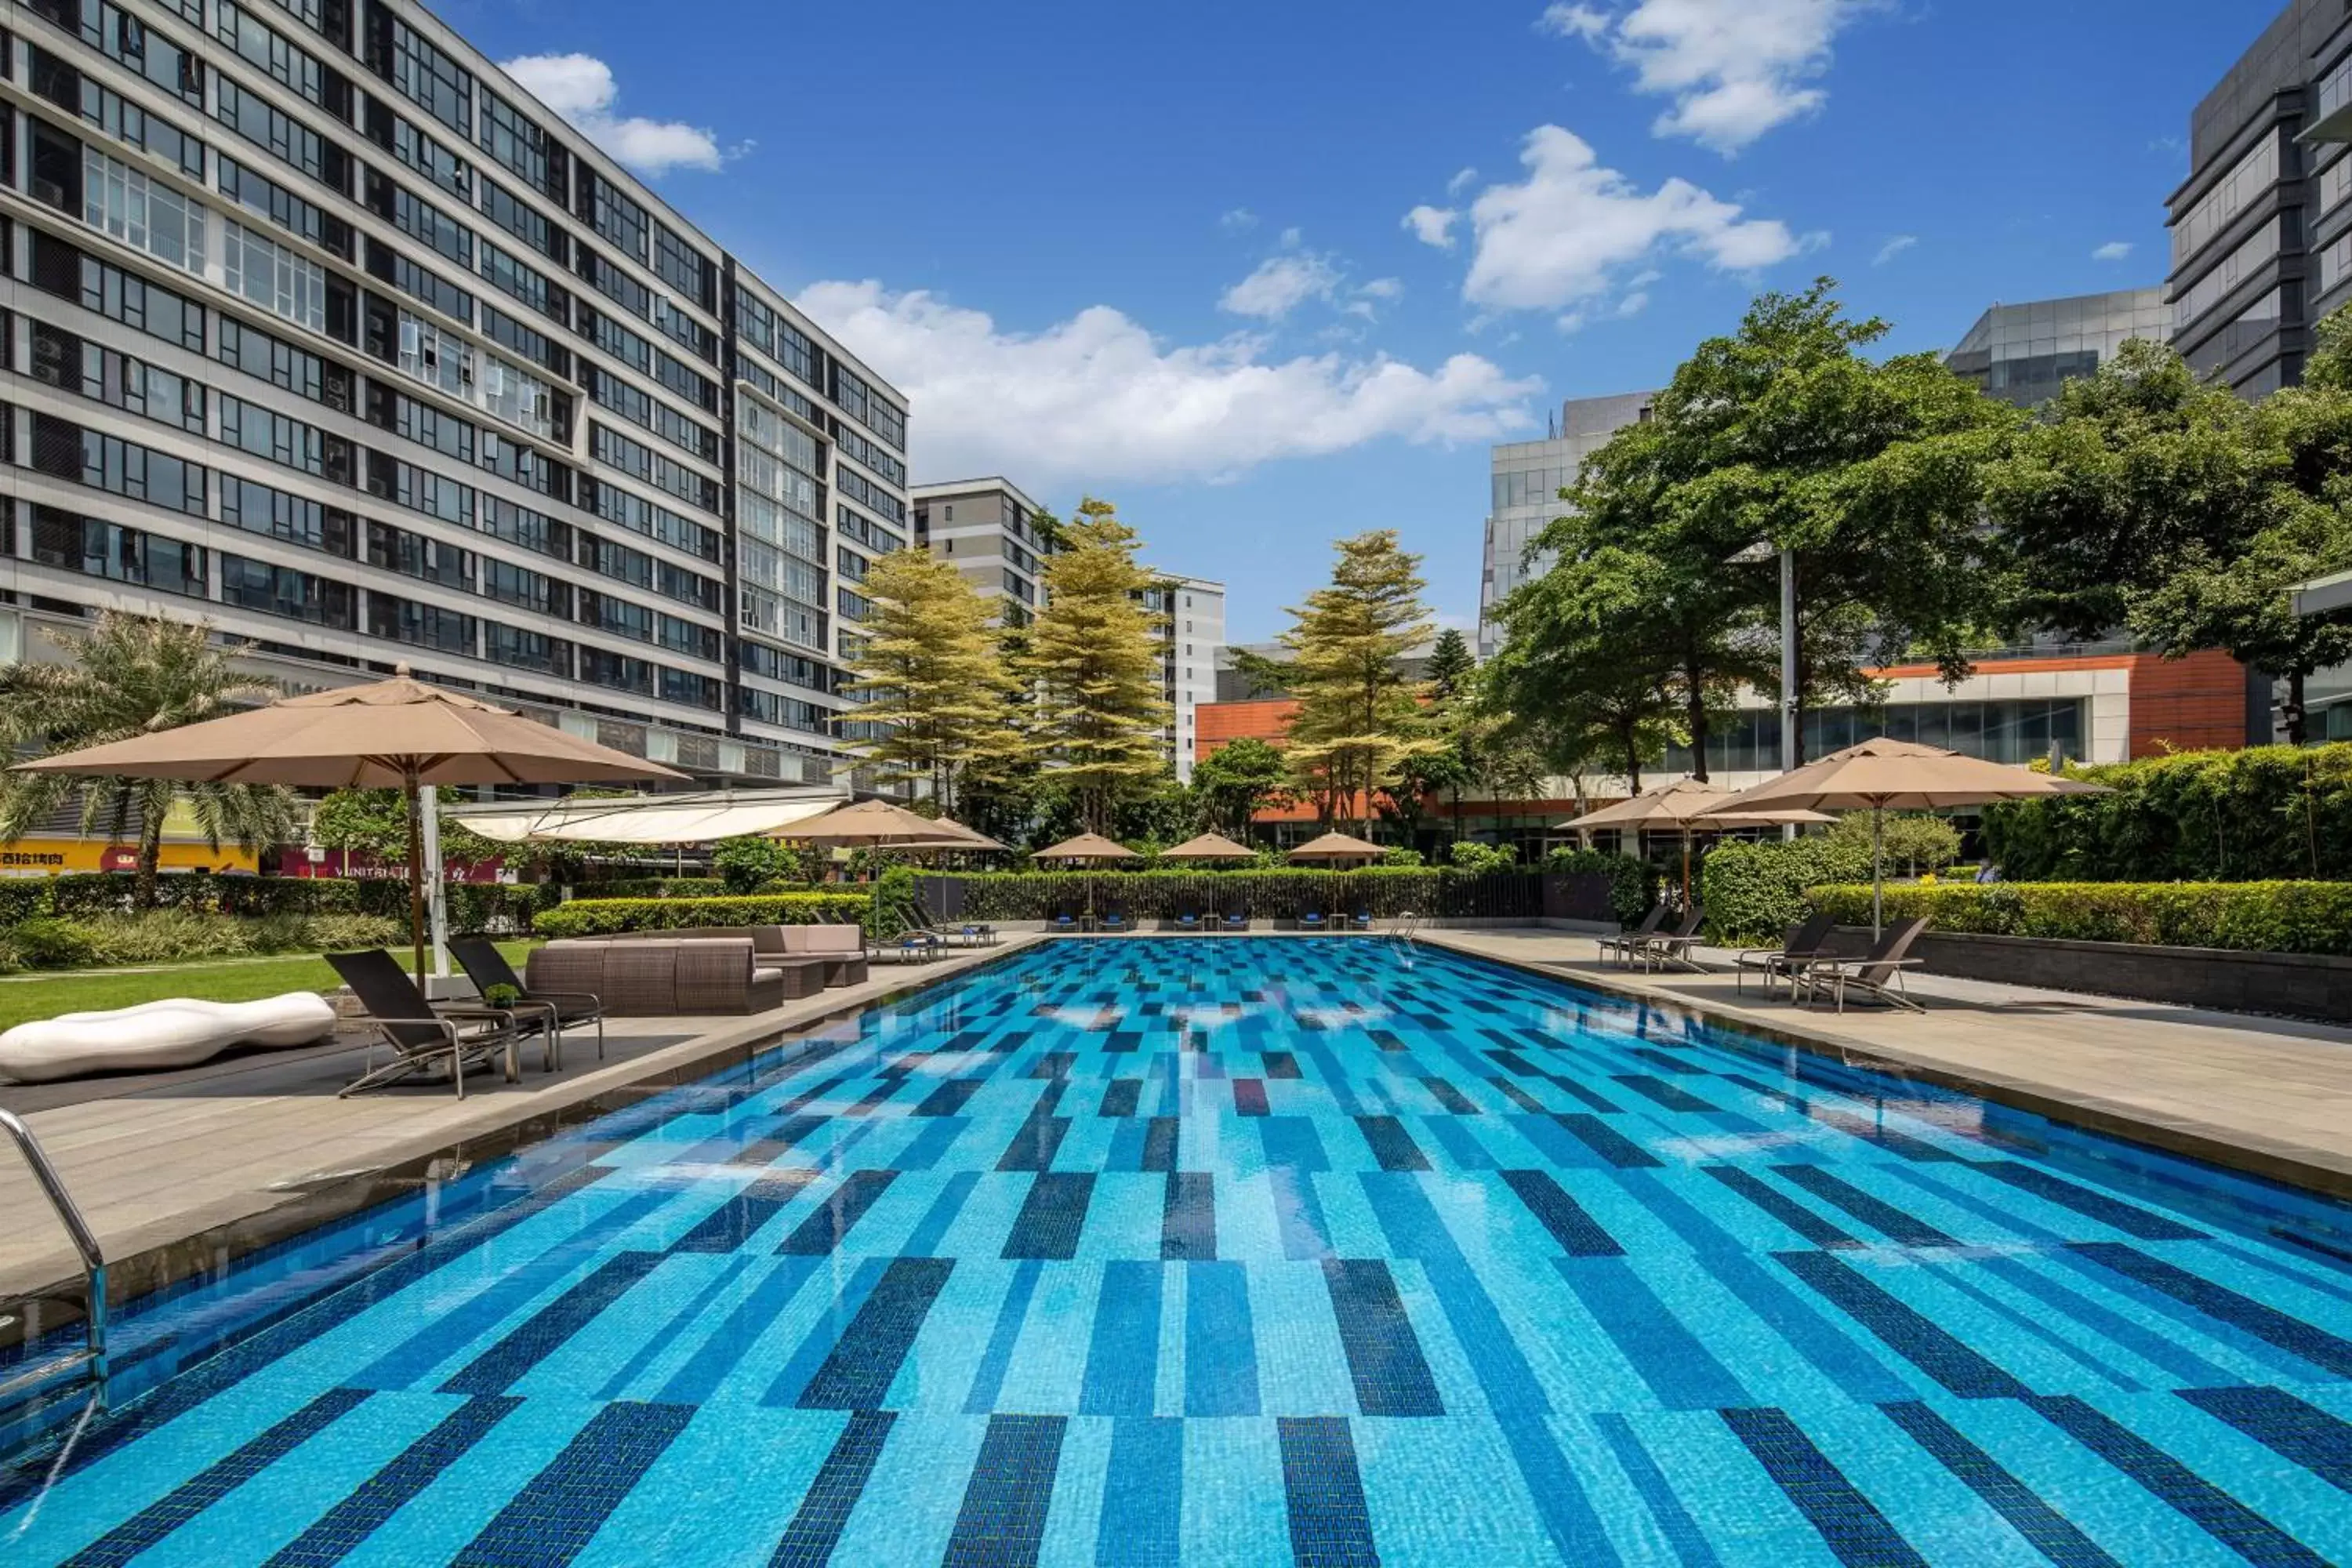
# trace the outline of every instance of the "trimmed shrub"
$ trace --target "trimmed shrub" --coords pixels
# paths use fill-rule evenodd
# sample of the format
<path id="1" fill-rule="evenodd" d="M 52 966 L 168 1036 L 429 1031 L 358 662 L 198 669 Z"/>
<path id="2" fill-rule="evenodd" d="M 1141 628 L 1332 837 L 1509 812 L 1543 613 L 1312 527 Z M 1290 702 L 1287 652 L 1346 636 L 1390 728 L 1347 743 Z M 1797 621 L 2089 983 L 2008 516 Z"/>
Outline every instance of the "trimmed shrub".
<path id="1" fill-rule="evenodd" d="M 1654 900 L 1661 878 L 1657 868 L 1638 858 L 1594 850 L 1560 848 L 1551 851 L 1543 863 L 1544 873 L 1558 876 L 1601 875 L 1611 879 L 1610 899 L 1612 910 L 1622 923 L 1638 923 Z"/>
<path id="2" fill-rule="evenodd" d="M 1941 931 L 2263 952 L 2352 956 L 2352 883 L 2301 881 L 2216 883 L 2027 883 L 1900 885 L 1885 889 L 1884 910 L 1888 921 L 1924 915 Z M 1867 884 L 1816 886 L 1807 896 L 1815 906 L 1847 924 L 1869 924 L 1872 889 Z"/>
<path id="3" fill-rule="evenodd" d="M 773 924 L 864 923 L 872 900 L 865 893 L 828 892 L 690 900 L 612 899 L 578 900 L 536 914 L 533 930 L 551 939 L 618 934 L 630 931 Z"/>
<path id="4" fill-rule="evenodd" d="M 1517 863 L 1517 849 L 1508 846 L 1491 846 L 1471 840 L 1457 840 L 1449 848 L 1449 864 L 1454 868 L 1469 874 L 1485 874 L 1510 870 Z"/>
<path id="5" fill-rule="evenodd" d="M 1308 903 L 1326 912 L 1364 908 L 1381 919 L 1408 911 L 1436 917 L 1533 917 L 1541 914 L 1540 877 L 1525 872 L 1472 875 L 1449 869 L 1375 867 L 1351 872 L 1295 868 L 1208 871 L 1190 869 L 1103 873 L 1086 872 L 950 874 L 919 879 L 918 887 L 952 879 L 963 888 L 963 918 L 984 921 L 1043 921 L 1055 906 L 1122 906 L 1139 920 L 1171 917 L 1183 908 L 1228 909 L 1245 905 L 1255 920 L 1295 918 Z"/>
<path id="6" fill-rule="evenodd" d="M 25 967 L 40 969 L 85 967 L 100 961 L 99 945 L 89 928 L 79 921 L 51 916 L 40 916 L 19 922 L 9 934 L 18 963 Z"/>
<path id="7" fill-rule="evenodd" d="M 1813 837 L 1789 841 L 1721 845 L 1706 858 L 1704 899 L 1708 937 L 1718 943 L 1758 943 L 1780 940 L 1788 928 L 1803 921 L 1808 910 L 1807 889 L 1824 884 L 1848 882 L 1871 876 L 1870 847 L 1832 837 Z"/>
<path id="8" fill-rule="evenodd" d="M 2352 742 L 2309 748 L 2270 746 L 2227 752 L 2187 752 L 2075 771 L 2076 776 L 2107 784 L 2115 794 L 1998 804 L 1983 809 L 1987 849 L 2011 881 L 2130 882 L 2352 879 Z"/>
<path id="9" fill-rule="evenodd" d="M 575 887 L 577 896 L 596 899 L 721 897 L 753 890 L 730 887 L 724 879 L 706 877 L 635 878 L 605 879 Z"/>

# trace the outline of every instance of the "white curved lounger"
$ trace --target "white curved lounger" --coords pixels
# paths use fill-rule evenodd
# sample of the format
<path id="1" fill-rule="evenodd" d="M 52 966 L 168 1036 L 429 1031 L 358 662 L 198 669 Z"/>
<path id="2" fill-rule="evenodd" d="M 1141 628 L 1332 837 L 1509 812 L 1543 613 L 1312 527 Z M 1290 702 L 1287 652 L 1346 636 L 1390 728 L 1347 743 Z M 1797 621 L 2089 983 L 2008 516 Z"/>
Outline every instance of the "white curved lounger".
<path id="1" fill-rule="evenodd" d="M 22 1024 L 0 1035 L 0 1075 L 25 1082 L 46 1082 L 95 1072 L 175 1068 L 199 1064 L 237 1043 L 280 1050 L 325 1039 L 337 1023 L 334 1010 L 318 993 L 299 992 L 250 1002 L 221 1003 L 188 999 L 163 1000 L 112 1011 L 68 1013 L 52 1019 Z"/>

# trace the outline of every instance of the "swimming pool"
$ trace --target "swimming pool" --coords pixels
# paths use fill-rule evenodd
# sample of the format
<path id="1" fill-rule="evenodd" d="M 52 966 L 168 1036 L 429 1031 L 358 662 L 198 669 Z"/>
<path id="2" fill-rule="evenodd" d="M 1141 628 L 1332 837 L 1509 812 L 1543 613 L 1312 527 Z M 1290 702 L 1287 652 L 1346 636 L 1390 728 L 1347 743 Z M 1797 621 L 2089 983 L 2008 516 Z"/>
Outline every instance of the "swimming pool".
<path id="1" fill-rule="evenodd" d="M 2352 1227 L 2345 1209 L 1514 971 L 1380 939 L 1058 942 L 868 1012 L 787 1061 L 779 1054 L 572 1133 L 507 1170 L 509 1201 L 368 1253 L 356 1280 L 313 1298 L 299 1258 L 276 1264 L 283 1300 L 226 1348 L 85 1431 L 75 1447 L 0 1469 L 0 1562 L 170 1564 L 1272 1563 L 2312 1563 L 2352 1560 Z"/>

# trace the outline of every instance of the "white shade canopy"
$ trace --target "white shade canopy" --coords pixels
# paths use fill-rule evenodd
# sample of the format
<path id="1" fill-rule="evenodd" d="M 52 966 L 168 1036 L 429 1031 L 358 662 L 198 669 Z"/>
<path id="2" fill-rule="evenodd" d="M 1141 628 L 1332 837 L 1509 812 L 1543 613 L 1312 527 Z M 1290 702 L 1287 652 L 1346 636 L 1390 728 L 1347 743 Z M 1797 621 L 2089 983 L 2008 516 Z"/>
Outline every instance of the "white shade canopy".
<path id="1" fill-rule="evenodd" d="M 640 845 L 701 844 L 740 836 L 771 834 L 831 810 L 840 800 L 835 795 L 763 796 L 725 793 L 583 799 L 458 808 L 444 813 L 485 837 L 499 842 L 602 842 Z"/>

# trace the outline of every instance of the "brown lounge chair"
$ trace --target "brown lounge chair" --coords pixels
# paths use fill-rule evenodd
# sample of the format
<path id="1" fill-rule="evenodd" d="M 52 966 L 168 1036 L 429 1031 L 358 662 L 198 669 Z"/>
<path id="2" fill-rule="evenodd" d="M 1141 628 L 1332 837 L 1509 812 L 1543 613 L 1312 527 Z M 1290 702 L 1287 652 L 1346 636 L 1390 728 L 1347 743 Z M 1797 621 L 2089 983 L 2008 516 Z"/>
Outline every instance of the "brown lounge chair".
<path id="1" fill-rule="evenodd" d="M 431 1006 L 410 976 L 387 952 L 376 951 L 326 954 L 327 960 L 348 985 L 394 1053 L 394 1059 L 383 1067 L 370 1068 L 338 1093 L 340 1098 L 393 1083 L 446 1064 L 459 1099 L 465 1097 L 464 1070 L 468 1062 L 486 1062 L 503 1058 L 508 1082 L 520 1080 L 517 1046 L 520 1037 L 515 1012 L 504 1009 Z"/>
<path id="2" fill-rule="evenodd" d="M 1599 943 L 1600 955 L 1605 961 L 1612 952 L 1615 952 L 1630 965 L 1633 947 L 1654 933 L 1667 913 L 1668 906 L 1663 900 L 1654 906 L 1641 923 L 1632 931 L 1622 931 L 1618 935 L 1601 938 Z"/>
<path id="3" fill-rule="evenodd" d="M 1694 972 L 1700 968 L 1690 957 L 1691 951 L 1705 940 L 1700 933 L 1705 919 L 1704 905 L 1693 904 L 1685 913 L 1676 931 L 1671 934 L 1650 936 L 1634 950 L 1649 972 L 1655 972 L 1671 963 Z"/>
<path id="4" fill-rule="evenodd" d="M 1902 971 L 1923 962 L 1907 956 L 1908 950 L 1930 921 L 1920 916 L 1885 931 L 1868 954 L 1855 959 L 1818 959 L 1798 963 L 1792 973 L 1792 1001 L 1804 1002 L 1828 993 L 1842 1014 L 1850 992 L 1864 999 L 1923 1013 L 1924 1006 L 1903 993 L 1900 983 Z"/>
<path id="5" fill-rule="evenodd" d="M 482 937 L 452 940 L 448 949 L 485 999 L 495 985 L 511 986 L 520 999 L 517 1008 L 535 1010 L 543 1016 L 551 1032 L 556 1067 L 561 1068 L 562 1032 L 566 1027 L 593 1022 L 596 1027 L 598 1060 L 605 1058 L 604 1011 L 601 998 L 590 992 L 533 992 L 514 970 L 494 942 Z"/>
<path id="6" fill-rule="evenodd" d="M 1759 973 L 1768 999 L 1775 980 L 1790 978 L 1795 960 L 1832 957 L 1823 945 L 1836 926 L 1833 914 L 1816 912 L 1787 932 L 1780 947 L 1742 950 L 1735 954 L 1736 989 L 1743 990 L 1746 973 Z"/>

